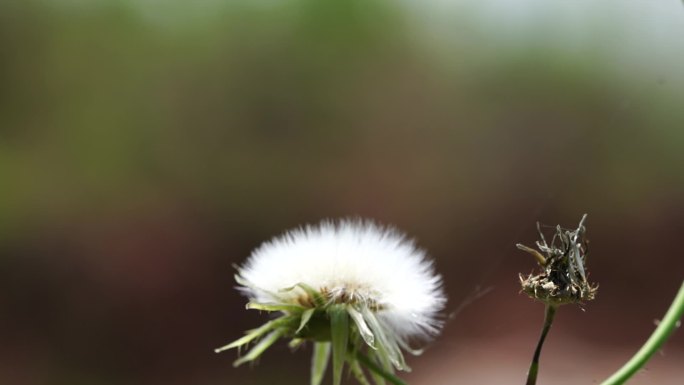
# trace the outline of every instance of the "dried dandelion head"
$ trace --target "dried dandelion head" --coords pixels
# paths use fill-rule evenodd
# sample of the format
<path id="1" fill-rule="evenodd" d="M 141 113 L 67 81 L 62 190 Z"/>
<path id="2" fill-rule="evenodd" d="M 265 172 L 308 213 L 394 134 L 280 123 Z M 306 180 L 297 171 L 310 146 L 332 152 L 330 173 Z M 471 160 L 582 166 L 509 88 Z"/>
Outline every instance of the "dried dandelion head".
<path id="1" fill-rule="evenodd" d="M 588 273 L 585 266 L 588 253 L 588 244 L 585 238 L 586 228 L 584 224 L 588 215 L 584 214 L 576 230 L 569 230 L 556 226 L 554 234 L 550 244 L 547 243 L 538 222 L 537 227 L 540 237 L 536 244 L 539 251 L 521 244 L 515 245 L 520 249 L 533 255 L 541 268 L 541 272 L 537 274 L 531 274 L 526 277 L 522 275 L 519 276 L 523 291 L 533 298 L 553 306 L 570 303 L 581 303 L 594 299 L 598 287 L 588 282 Z"/>
<path id="2" fill-rule="evenodd" d="M 236 277 L 240 290 L 250 299 L 247 308 L 273 312 L 277 317 L 258 328 L 247 332 L 246 336 L 216 351 L 245 346 L 257 342 L 248 353 L 236 361 L 236 365 L 256 359 L 279 338 L 289 338 L 292 348 L 311 341 L 314 345 L 314 360 L 312 364 L 312 384 L 318 384 L 322 381 L 331 352 L 333 364 L 333 383 L 340 384 L 342 368 L 346 364 L 361 384 L 369 384 L 359 363 L 364 364 L 378 383 L 385 383 L 377 373 L 392 374 L 394 369 L 409 370 L 403 358 L 402 350 L 419 353 L 409 347 L 409 342 L 418 339 L 425 339 L 438 333 L 442 325 L 438 317 L 446 302 L 440 276 L 435 273 L 426 253 L 395 229 L 382 227 L 370 221 L 345 220 L 337 222 L 325 221 L 318 225 L 296 229 L 265 243 L 255 250 L 239 269 Z"/>

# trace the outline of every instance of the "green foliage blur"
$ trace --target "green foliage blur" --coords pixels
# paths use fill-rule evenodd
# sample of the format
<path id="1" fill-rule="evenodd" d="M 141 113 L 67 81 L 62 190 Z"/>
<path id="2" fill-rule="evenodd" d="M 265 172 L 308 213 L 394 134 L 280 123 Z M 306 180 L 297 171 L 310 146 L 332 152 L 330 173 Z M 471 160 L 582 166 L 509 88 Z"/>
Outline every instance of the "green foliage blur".
<path id="1" fill-rule="evenodd" d="M 530 243 L 536 238 L 534 222 L 575 224 L 586 211 L 593 254 L 588 262 L 601 289 L 585 314 L 568 314 L 567 337 L 594 344 L 594 349 L 632 349 L 678 288 L 684 264 L 677 240 L 684 225 L 684 11 L 679 3 L 665 4 L 476 0 L 463 2 L 352 0 L 156 1 L 14 0 L 0 2 L 0 277 L 0 384 L 300 384 L 306 381 L 310 349 L 292 354 L 283 346 L 254 368 L 232 369 L 233 352 L 213 356 L 212 349 L 234 339 L 265 316 L 243 310 L 244 301 L 233 289 L 232 264 L 239 263 L 261 242 L 289 228 L 331 217 L 362 216 L 397 225 L 416 238 L 435 258 L 456 310 L 477 285 L 495 290 L 459 315 L 424 356 L 410 360 L 416 371 L 406 377 L 414 384 L 472 383 L 448 361 L 466 340 L 497 346 L 486 325 L 536 332 L 538 318 L 527 319 L 522 312 L 505 323 L 482 315 L 542 310 L 517 293 L 517 271 L 528 272 L 534 264 L 512 246 L 517 242 Z M 590 374 L 605 378 L 620 361 L 616 358 Z M 510 353 L 526 362 L 529 345 Z M 678 353 L 684 351 L 681 337 L 671 342 Z"/>

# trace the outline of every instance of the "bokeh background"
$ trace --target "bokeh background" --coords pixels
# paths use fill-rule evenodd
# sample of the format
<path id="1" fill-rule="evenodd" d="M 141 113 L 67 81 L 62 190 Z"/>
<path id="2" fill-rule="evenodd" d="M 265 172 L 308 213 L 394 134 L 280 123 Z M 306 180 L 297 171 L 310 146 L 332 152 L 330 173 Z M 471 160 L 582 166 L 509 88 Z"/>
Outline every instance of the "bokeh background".
<path id="1" fill-rule="evenodd" d="M 535 221 L 572 228 L 587 211 L 591 278 L 601 285 L 597 299 L 583 308 L 562 307 L 543 353 L 540 384 L 592 384 L 606 378 L 640 346 L 664 312 L 683 279 L 682 236 L 684 222 L 684 7 L 680 1 L 498 0 L 427 1 L 215 0 L 87 0 L 0 1 L 0 383 L 13 385 L 308 384 L 309 350 L 290 353 L 284 343 L 274 346 L 255 367 L 232 368 L 235 352 L 214 355 L 213 350 L 263 322 L 267 315 L 243 310 L 245 301 L 233 288 L 233 264 L 240 263 L 263 241 L 292 227 L 326 218 L 361 216 L 396 225 L 411 235 L 434 257 L 450 298 L 446 330 L 421 356 L 408 360 L 415 370 L 404 378 L 415 385 L 522 384 L 543 317 L 543 306 L 520 294 L 516 275 L 533 270 L 533 258 L 515 249 L 514 243 L 536 241 Z M 632 384 L 680 384 L 684 375 L 684 336 L 681 329 Z"/>

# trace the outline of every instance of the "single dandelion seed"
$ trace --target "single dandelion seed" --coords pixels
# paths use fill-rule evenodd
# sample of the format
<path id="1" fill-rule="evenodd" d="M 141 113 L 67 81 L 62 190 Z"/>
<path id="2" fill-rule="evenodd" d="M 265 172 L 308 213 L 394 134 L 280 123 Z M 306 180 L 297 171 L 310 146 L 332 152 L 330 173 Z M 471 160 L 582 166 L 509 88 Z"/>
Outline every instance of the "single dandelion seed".
<path id="1" fill-rule="evenodd" d="M 215 352 L 255 344 L 248 352 L 236 361 L 235 366 L 255 360 L 281 337 L 291 339 L 290 345 L 295 347 L 307 342 L 314 344 L 310 384 L 320 385 L 331 360 L 333 385 L 340 385 L 345 365 L 360 384 L 387 384 L 405 384 L 393 374 L 395 370 L 409 370 L 401 351 L 420 354 L 409 346 L 414 341 L 424 341 L 436 335 L 442 327 L 440 313 L 446 302 L 441 277 L 435 273 L 432 264 L 424 252 L 397 230 L 380 226 L 371 221 L 343 220 L 337 222 L 325 221 L 316 226 L 309 226 L 290 231 L 258 247 L 238 270 L 236 277 L 240 289 L 249 300 L 247 308 L 276 313 L 276 317 L 258 328 L 248 331 L 245 336 L 221 348 Z"/>
<path id="2" fill-rule="evenodd" d="M 558 307 L 563 304 L 574 303 L 579 304 L 594 299 L 598 287 L 588 282 L 588 273 L 586 267 L 586 263 L 588 252 L 588 243 L 585 239 L 586 227 L 585 222 L 588 215 L 584 214 L 576 230 L 565 230 L 558 225 L 549 245 L 538 222 L 537 229 L 541 239 L 535 243 L 539 251 L 521 244 L 515 245 L 520 249 L 530 254 L 534 257 L 541 269 L 538 274 L 531 274 L 527 277 L 519 275 L 522 290 L 532 298 L 541 301 L 546 305 L 544 322 L 541 334 L 528 372 L 527 385 L 532 385 L 536 384 L 540 356 L 542 347 L 553 322 Z"/>

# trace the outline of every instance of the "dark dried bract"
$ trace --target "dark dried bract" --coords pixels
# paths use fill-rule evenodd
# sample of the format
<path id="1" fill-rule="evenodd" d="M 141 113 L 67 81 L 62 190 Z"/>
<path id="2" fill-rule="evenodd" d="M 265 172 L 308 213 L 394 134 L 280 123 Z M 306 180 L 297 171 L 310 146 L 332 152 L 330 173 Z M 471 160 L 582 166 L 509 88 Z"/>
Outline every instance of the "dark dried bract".
<path id="1" fill-rule="evenodd" d="M 557 305 L 569 303 L 580 303 L 594 299 L 598 287 L 589 283 L 587 279 L 588 274 L 585 266 L 588 252 L 587 243 L 584 237 L 586 232 L 585 222 L 587 215 L 585 214 L 582 218 L 576 230 L 566 230 L 558 226 L 550 244 L 547 243 L 539 225 L 537 226 L 541 239 L 535 243 L 539 251 L 520 244 L 516 247 L 535 256 L 542 270 L 539 274 L 532 274 L 526 277 L 520 274 L 521 289 L 531 297 L 552 305 Z"/>

